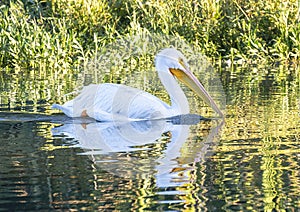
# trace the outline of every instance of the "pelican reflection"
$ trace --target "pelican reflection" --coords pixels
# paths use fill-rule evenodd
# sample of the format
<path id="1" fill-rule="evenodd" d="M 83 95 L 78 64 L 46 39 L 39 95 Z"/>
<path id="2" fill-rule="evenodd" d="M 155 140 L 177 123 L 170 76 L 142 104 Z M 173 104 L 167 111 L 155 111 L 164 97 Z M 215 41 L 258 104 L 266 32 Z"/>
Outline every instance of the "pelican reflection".
<path id="1" fill-rule="evenodd" d="M 88 123 L 70 122 L 52 129 L 52 134 L 56 136 L 62 135 L 68 139 L 73 138 L 72 147 L 77 147 L 85 150 L 81 154 L 89 156 L 98 167 L 116 175 L 128 178 L 132 178 L 150 176 L 155 176 L 157 187 L 166 187 L 179 186 L 189 180 L 187 173 L 192 168 L 190 164 L 201 159 L 205 156 L 208 147 L 218 132 L 221 125 L 217 125 L 211 129 L 204 142 L 188 142 L 190 128 L 191 124 L 203 121 L 202 117 L 198 116 L 185 115 L 185 116 L 176 117 L 171 119 L 139 121 L 133 122 L 90 122 Z"/>

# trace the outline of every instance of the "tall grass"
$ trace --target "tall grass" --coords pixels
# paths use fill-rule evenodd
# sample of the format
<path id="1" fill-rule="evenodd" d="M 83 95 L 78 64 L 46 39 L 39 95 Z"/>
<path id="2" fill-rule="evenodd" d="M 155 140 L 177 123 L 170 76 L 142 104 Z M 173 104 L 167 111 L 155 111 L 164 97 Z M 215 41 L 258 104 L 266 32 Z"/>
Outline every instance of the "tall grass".
<path id="1" fill-rule="evenodd" d="M 90 57 L 101 47 L 123 35 L 133 34 L 140 29 L 146 29 L 152 33 L 160 33 L 170 35 L 179 35 L 192 44 L 200 48 L 202 52 L 212 58 L 218 58 L 235 61 L 240 59 L 247 62 L 276 62 L 280 61 L 298 63 L 300 54 L 300 3 L 296 0 L 281 1 L 275 0 L 257 1 L 253 0 L 245 1 L 237 0 L 233 1 L 225 0 L 214 1 L 210 0 L 196 1 L 174 0 L 164 1 L 120 0 L 110 1 L 88 0 L 47 0 L 43 1 L 37 0 L 5 0 L 0 3 L 0 67 L 21 67 L 30 68 L 34 67 L 39 63 L 44 63 L 52 67 L 73 67 Z"/>

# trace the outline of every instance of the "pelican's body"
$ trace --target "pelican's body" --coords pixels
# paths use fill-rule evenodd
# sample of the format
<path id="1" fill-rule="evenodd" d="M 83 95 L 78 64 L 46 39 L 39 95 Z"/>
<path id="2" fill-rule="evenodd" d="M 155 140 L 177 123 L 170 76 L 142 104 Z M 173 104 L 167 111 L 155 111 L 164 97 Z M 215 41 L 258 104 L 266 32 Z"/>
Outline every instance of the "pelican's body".
<path id="1" fill-rule="evenodd" d="M 98 84 L 94 84 L 84 87 L 80 94 L 74 99 L 65 103 L 64 105 L 54 105 L 52 106 L 63 111 L 68 117 L 78 117 L 83 116 L 83 110 L 86 115 L 100 121 L 107 121 L 127 119 L 134 120 L 141 120 L 156 119 L 178 115 L 179 113 L 170 106 L 156 97 L 144 91 L 124 85 L 110 83 Z"/>
<path id="2" fill-rule="evenodd" d="M 194 91 L 222 117 L 224 116 L 201 84 L 191 72 L 189 71 L 186 59 L 180 52 L 174 49 L 163 49 L 156 57 L 155 64 L 160 79 L 165 88 L 170 96 L 171 105 L 169 105 L 158 98 L 144 91 L 124 85 L 107 83 L 96 85 L 93 84 L 85 87 L 75 99 L 67 102 L 63 105 L 54 104 L 53 107 L 62 110 L 68 117 L 75 117 L 88 116 L 100 121 L 127 120 L 141 120 L 160 119 L 189 113 L 189 107 L 187 99 L 184 93 L 177 82 L 175 77 L 186 84 Z"/>

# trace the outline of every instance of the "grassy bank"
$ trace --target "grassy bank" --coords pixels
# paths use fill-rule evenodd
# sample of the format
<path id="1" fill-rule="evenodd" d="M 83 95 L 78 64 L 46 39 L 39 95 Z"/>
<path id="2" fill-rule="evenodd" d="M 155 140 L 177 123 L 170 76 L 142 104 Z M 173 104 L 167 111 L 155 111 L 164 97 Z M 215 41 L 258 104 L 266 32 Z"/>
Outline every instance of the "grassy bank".
<path id="1" fill-rule="evenodd" d="M 215 1 L 206 0 L 202 1 L 189 1 L 181 0 L 157 1 L 153 0 L 145 2 L 140 0 L 112 1 L 88 0 L 46 0 L 42 1 L 36 0 L 5 0 L 0 2 L 0 67 L 10 67 L 33 68 L 42 64 L 52 67 L 70 68 L 80 64 L 94 55 L 97 50 L 108 43 L 124 35 L 133 34 L 144 28 L 151 33 L 158 33 L 181 36 L 188 42 L 200 49 L 206 55 L 213 59 L 219 59 L 257 63 L 267 63 L 280 62 L 297 64 L 300 58 L 300 1 L 295 0 L 285 1 L 274 0 L 258 1 L 253 0 L 245 1 L 238 0 L 234 1 L 225 0 Z"/>

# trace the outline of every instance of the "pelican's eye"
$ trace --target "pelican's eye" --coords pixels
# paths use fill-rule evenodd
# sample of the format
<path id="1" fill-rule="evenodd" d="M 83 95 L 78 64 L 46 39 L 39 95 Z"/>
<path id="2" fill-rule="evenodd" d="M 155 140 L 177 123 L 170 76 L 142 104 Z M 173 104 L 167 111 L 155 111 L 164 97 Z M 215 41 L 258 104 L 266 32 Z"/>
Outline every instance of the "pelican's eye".
<path id="1" fill-rule="evenodd" d="M 185 69 L 187 70 L 188 68 L 186 64 L 183 59 L 184 58 L 178 58 L 178 61 L 181 66 Z"/>

